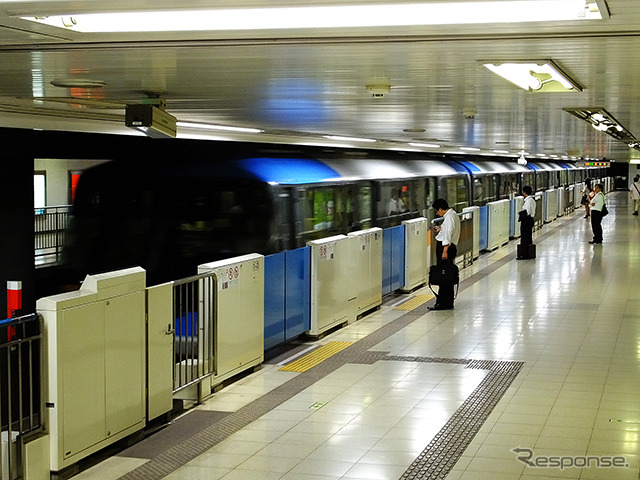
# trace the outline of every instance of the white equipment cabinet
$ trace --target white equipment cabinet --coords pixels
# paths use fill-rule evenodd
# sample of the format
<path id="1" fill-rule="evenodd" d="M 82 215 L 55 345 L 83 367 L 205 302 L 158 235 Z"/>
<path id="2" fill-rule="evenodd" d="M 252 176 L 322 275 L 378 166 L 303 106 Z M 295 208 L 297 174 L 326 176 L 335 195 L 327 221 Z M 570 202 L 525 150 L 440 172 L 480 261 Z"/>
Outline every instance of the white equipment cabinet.
<path id="1" fill-rule="evenodd" d="M 519 220 L 519 212 L 523 210 L 524 204 L 524 196 L 517 196 L 510 200 L 511 206 L 512 211 L 510 215 L 510 232 L 509 230 L 510 237 L 516 238 L 520 237 L 521 233 L 521 224 Z"/>
<path id="2" fill-rule="evenodd" d="M 352 263 L 349 258 L 351 241 L 357 241 L 342 234 L 308 242 L 311 252 L 311 296 L 310 335 L 319 335 L 335 326 L 356 321 L 356 306 L 355 283 L 351 269 Z"/>
<path id="3" fill-rule="evenodd" d="M 553 221 L 557 217 L 558 211 L 558 189 L 550 189 L 544 192 L 546 201 L 545 204 L 544 218 L 544 222 L 549 222 Z"/>
<path id="4" fill-rule="evenodd" d="M 557 200 L 557 205 L 556 210 L 557 216 L 563 216 L 564 214 L 566 205 L 565 204 L 565 194 L 566 188 L 564 187 L 560 187 L 556 190 Z"/>
<path id="5" fill-rule="evenodd" d="M 102 448 L 143 428 L 145 424 L 145 292 L 146 273 L 140 266 L 104 274 L 87 276 L 80 290 L 38 299 L 37 310 L 43 317 L 47 349 L 45 370 L 48 374 L 48 391 L 46 397 L 50 437 L 50 466 L 52 471 L 60 471 Z"/>
<path id="6" fill-rule="evenodd" d="M 147 290 L 147 388 L 147 419 L 151 420 L 170 411 L 173 406 L 173 374 L 174 366 L 173 343 L 173 326 L 174 322 L 172 301 L 173 287 L 172 282 L 150 287 Z"/>
<path id="7" fill-rule="evenodd" d="M 351 281 L 355 284 L 357 300 L 357 314 L 359 315 L 382 304 L 382 228 L 375 228 L 349 233 L 348 236 L 352 238 L 351 242 L 352 252 L 351 257 L 354 263 L 352 271 L 353 272 Z"/>
<path id="8" fill-rule="evenodd" d="M 404 284 L 402 291 L 410 291 L 426 283 L 427 279 L 427 272 L 430 262 L 429 254 L 428 231 L 428 222 L 426 218 L 421 217 L 401 222 L 405 227 L 405 261 Z"/>
<path id="9" fill-rule="evenodd" d="M 227 379 L 243 371 L 260 365 L 264 359 L 264 256 L 257 254 L 250 254 L 201 265 L 198 266 L 198 274 L 213 272 L 216 284 L 214 340 L 214 353 L 215 373 L 211 378 L 211 388 L 215 387 Z"/>
<path id="10" fill-rule="evenodd" d="M 509 235 L 510 201 L 506 199 L 487 203 L 488 211 L 488 250 L 493 250 L 509 242 Z"/>
<path id="11" fill-rule="evenodd" d="M 466 207 L 463 209 L 463 213 L 471 212 L 473 221 L 473 240 L 472 255 L 474 260 L 478 258 L 480 250 L 479 246 L 480 244 L 480 207 L 476 206 L 472 206 L 470 207 Z"/>

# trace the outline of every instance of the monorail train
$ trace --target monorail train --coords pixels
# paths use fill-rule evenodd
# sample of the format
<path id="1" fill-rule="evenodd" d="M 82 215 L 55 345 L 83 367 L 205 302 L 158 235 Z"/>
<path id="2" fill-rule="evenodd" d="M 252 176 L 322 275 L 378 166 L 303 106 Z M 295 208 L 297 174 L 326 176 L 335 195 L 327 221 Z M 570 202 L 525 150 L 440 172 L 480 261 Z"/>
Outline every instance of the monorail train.
<path id="1" fill-rule="evenodd" d="M 530 185 L 537 191 L 582 183 L 586 177 L 601 178 L 605 173 L 596 168 L 589 171 L 567 164 L 530 163 L 524 167 L 511 158 L 485 160 L 489 157 L 435 156 L 386 151 L 318 150 L 279 151 L 274 147 L 268 151 L 257 149 L 225 160 L 191 159 L 140 159 L 133 161 L 116 160 L 85 170 L 77 185 L 71 218 L 63 252 L 63 265 L 82 279 L 85 275 L 138 265 L 146 269 L 149 283 L 162 282 L 193 275 L 198 264 L 255 252 L 265 255 L 306 245 L 307 241 L 377 226 L 384 228 L 400 224 L 404 220 L 421 216 L 433 219 L 432 201 L 443 196 L 457 212 L 471 205 L 483 206 L 489 202 L 519 195 L 524 185 Z"/>

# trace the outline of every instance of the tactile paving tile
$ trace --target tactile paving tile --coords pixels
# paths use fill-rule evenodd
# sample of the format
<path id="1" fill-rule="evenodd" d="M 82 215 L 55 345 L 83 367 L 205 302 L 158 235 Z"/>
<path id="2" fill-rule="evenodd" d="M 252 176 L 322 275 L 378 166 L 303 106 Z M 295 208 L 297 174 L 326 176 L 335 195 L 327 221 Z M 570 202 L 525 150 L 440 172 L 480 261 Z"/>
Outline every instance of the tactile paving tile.
<path id="1" fill-rule="evenodd" d="M 336 341 L 328 343 L 306 355 L 280 368 L 281 371 L 304 372 L 316 365 L 332 356 L 351 345 L 352 345 L 352 342 L 334 342 Z"/>
<path id="2" fill-rule="evenodd" d="M 496 361 L 486 376 L 472 393 L 464 402 L 400 478 L 400 480 L 426 480 L 445 479 L 464 451 L 481 427 L 522 368 L 524 362 L 516 362 Z"/>
<path id="3" fill-rule="evenodd" d="M 432 294 L 424 294 L 422 295 L 417 295 L 396 307 L 395 310 L 409 311 L 414 309 L 424 304 L 434 298 L 436 296 Z"/>
<path id="4" fill-rule="evenodd" d="M 410 356 L 385 356 L 382 360 L 397 361 L 418 362 L 429 363 L 470 364 L 474 361 L 473 360 L 467 359 L 448 358 L 438 357 L 432 357 Z"/>
<path id="5" fill-rule="evenodd" d="M 389 352 L 375 351 L 371 351 L 369 352 L 365 352 L 356 359 L 350 362 L 354 364 L 373 364 L 381 360 L 386 360 Z"/>
<path id="6" fill-rule="evenodd" d="M 300 374 L 193 436 L 171 448 L 162 454 L 120 477 L 121 480 L 153 480 L 163 478 L 275 408 L 345 364 L 366 362 L 374 356 L 382 357 L 382 352 L 369 352 L 372 348 L 418 319 L 427 311 L 425 306 L 408 312 Z M 486 377 L 403 475 L 400 479 L 433 479 L 444 478 L 451 469 L 520 370 L 522 363 L 514 362 L 492 362 L 493 366 Z M 471 360 L 431 357 L 396 357 L 396 361 L 423 361 L 447 363 L 472 364 Z"/>

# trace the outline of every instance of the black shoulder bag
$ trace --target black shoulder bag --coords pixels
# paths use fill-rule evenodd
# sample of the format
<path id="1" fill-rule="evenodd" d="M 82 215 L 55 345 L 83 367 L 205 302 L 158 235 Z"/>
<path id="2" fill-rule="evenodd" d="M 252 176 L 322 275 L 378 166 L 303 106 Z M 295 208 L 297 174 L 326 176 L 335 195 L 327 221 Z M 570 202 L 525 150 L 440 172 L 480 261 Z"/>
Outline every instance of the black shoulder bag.
<path id="1" fill-rule="evenodd" d="M 459 285 L 459 270 L 458 266 L 452 263 L 444 263 L 442 264 L 433 265 L 430 267 L 428 280 L 430 288 L 435 295 L 435 293 L 431 287 L 434 285 L 442 286 L 443 285 L 455 285 L 458 287 L 456 290 L 456 298 Z"/>

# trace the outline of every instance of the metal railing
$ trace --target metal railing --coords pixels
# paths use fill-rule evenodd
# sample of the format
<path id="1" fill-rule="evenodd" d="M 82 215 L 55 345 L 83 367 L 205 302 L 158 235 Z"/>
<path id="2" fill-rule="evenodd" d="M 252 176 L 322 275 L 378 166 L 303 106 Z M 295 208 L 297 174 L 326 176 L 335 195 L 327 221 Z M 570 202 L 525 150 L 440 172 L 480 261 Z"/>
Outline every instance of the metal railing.
<path id="1" fill-rule="evenodd" d="M 21 445 L 30 437 L 43 431 L 43 412 L 42 397 L 43 393 L 42 364 L 42 319 L 37 313 L 0 321 L 0 424 L 1 438 L 0 475 L 2 479 L 12 480 L 22 475 Z"/>
<path id="2" fill-rule="evenodd" d="M 64 241 L 65 230 L 68 224 L 71 207 L 69 204 L 65 206 L 56 206 L 37 208 L 34 211 L 35 262 L 36 265 L 39 265 L 57 262 L 60 258 Z"/>
<path id="3" fill-rule="evenodd" d="M 208 273 L 173 281 L 174 354 L 174 393 L 193 385 L 198 386 L 198 401 L 202 400 L 201 382 L 215 373 L 215 365 L 214 336 L 216 319 L 214 306 L 216 287 L 216 281 L 212 273 Z"/>
<path id="4" fill-rule="evenodd" d="M 473 262 L 473 249 L 474 239 L 473 216 L 473 212 L 463 212 L 458 214 L 461 223 L 460 232 L 460 236 L 457 246 L 457 254 L 456 259 L 461 259 L 463 267 L 470 266 Z M 436 248 L 436 235 L 432 228 L 430 228 L 431 242 L 431 264 L 434 265 L 437 263 Z M 444 218 L 438 217 L 431 221 L 431 227 L 441 225 Z"/>

